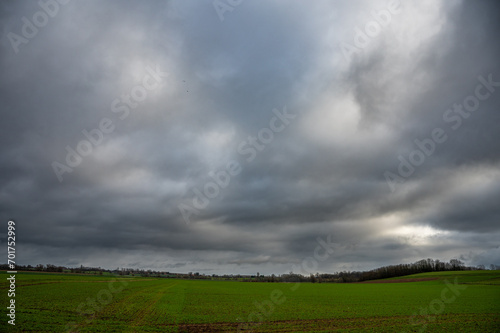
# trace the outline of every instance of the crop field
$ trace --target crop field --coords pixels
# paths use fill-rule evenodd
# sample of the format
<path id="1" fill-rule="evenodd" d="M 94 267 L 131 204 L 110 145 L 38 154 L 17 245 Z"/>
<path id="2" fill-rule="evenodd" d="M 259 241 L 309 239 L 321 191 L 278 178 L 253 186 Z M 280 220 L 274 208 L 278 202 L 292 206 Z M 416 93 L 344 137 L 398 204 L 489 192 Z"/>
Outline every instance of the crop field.
<path id="1" fill-rule="evenodd" d="M 115 278 L 111 276 L 88 276 L 72 274 L 26 273 L 19 272 L 16 277 L 16 327 L 9 325 L 4 313 L 0 331 L 13 332 L 222 332 L 448 332 L 500 332 L 500 271 L 462 271 L 418 274 L 401 278 L 349 284 L 303 283 L 262 283 L 144 278 Z M 1 285 L 3 294 L 7 294 L 7 283 Z M 7 298 L 3 297 L 3 310 L 7 305 Z M 2 280 L 6 281 L 6 273 L 2 272 Z"/>

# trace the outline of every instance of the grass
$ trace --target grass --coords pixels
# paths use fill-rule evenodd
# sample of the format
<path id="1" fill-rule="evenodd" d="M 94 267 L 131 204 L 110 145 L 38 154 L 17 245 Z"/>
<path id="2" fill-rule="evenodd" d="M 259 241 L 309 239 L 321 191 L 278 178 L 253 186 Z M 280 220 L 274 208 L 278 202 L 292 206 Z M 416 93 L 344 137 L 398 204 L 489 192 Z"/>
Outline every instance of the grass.
<path id="1" fill-rule="evenodd" d="M 466 271 L 417 274 L 405 277 L 414 279 L 435 278 L 427 281 L 403 283 L 371 283 L 335 284 L 255 283 L 144 278 L 116 278 L 108 276 L 92 276 L 57 274 L 18 273 L 16 284 L 16 326 L 12 328 L 4 317 L 0 325 L 0 331 L 15 332 L 62 332 L 66 331 L 95 332 L 201 332 L 236 331 L 248 328 L 258 332 L 441 332 L 500 332 L 500 271 Z M 455 290 L 449 290 L 447 282 L 453 285 L 455 280 L 459 283 Z M 3 283 L 1 292 L 7 294 L 7 284 Z M 5 310 L 8 301 L 6 296 L 2 305 Z M 442 301 L 443 289 L 445 298 L 446 302 Z M 4 282 L 7 274 L 2 272 Z"/>

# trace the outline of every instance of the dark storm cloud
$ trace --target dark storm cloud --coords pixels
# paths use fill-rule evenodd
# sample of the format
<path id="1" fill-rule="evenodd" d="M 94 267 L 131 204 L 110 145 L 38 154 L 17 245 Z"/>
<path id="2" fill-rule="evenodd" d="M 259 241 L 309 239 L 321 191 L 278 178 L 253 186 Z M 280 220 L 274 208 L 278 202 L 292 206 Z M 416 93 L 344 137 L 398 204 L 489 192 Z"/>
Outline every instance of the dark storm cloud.
<path id="1" fill-rule="evenodd" d="M 21 263 L 140 267 L 204 272 L 283 273 L 313 254 L 320 237 L 329 237 L 335 250 L 317 270 L 362 269 L 432 257 L 446 260 L 461 255 L 473 264 L 498 260 L 498 186 L 500 178 L 498 141 L 500 86 L 454 129 L 456 122 L 443 119 L 447 110 L 474 94 L 481 77 L 499 82 L 498 5 L 493 1 L 457 2 L 403 2 L 399 13 L 351 59 L 345 59 L 339 43 L 353 43 L 357 28 L 363 30 L 374 14 L 391 7 L 390 2 L 307 2 L 261 1 L 244 2 L 220 19 L 211 2 L 153 1 L 146 4 L 132 1 L 69 1 L 15 53 L 7 36 L 10 31 L 22 36 L 23 16 L 30 20 L 41 9 L 37 2 L 4 2 L 0 8 L 3 38 L 0 44 L 2 123 L 0 134 L 0 218 L 18 221 Z M 224 170 L 231 159 L 240 162 L 241 172 L 186 224 L 178 205 L 191 204 L 196 192 L 213 180 L 208 173 Z M 414 172 L 391 190 L 383 174 L 388 171 L 398 175 L 399 155 L 408 160 L 418 141 L 431 137 L 434 128 L 442 128 L 447 136 Z M 60 183 L 51 165 L 55 161 L 66 165 L 67 146 L 76 151 L 78 143 L 86 138 L 82 131 L 96 129 L 105 117 L 115 126 Z M 285 110 L 295 117 L 259 149 L 251 144 L 276 116 L 273 110 Z M 134 106 L 125 102 L 151 73 L 147 68 L 162 72 L 161 84 Z M 249 148 L 254 150 L 255 158 L 250 159 Z"/>

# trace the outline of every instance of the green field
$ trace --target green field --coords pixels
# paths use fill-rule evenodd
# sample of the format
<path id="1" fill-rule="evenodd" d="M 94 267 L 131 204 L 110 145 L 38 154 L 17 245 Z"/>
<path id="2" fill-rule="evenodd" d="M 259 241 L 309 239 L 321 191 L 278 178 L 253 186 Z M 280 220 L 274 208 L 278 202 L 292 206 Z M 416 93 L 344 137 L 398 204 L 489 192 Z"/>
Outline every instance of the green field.
<path id="1" fill-rule="evenodd" d="M 478 332 L 500 332 L 500 271 L 462 271 L 419 274 L 403 278 L 408 279 L 428 279 L 424 281 L 395 283 L 354 283 L 350 284 L 284 283 L 257 283 L 146 278 L 116 278 L 109 276 L 87 276 L 70 274 L 18 273 L 16 284 L 16 327 L 7 324 L 7 274 L 2 271 L 3 317 L 0 330 L 8 332 L 211 332 L 229 331 L 254 332 Z"/>

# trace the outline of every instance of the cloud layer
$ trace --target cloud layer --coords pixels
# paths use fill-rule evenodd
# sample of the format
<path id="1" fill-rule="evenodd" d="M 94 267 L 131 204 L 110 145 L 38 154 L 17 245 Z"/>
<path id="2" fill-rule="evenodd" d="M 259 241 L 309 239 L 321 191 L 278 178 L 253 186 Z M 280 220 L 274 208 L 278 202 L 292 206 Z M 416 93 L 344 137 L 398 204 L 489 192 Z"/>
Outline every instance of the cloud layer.
<path id="1" fill-rule="evenodd" d="M 2 118 L 0 137 L 0 220 L 16 219 L 19 263 L 134 267 L 209 273 L 283 273 L 313 254 L 319 238 L 329 235 L 336 245 L 334 253 L 316 269 L 320 272 L 363 269 L 432 257 L 442 259 L 460 258 L 470 264 L 499 264 L 500 138 L 500 80 L 499 7 L 495 1 L 416 1 L 412 2 L 278 1 L 244 1 L 221 12 L 212 2 L 152 1 L 145 4 L 129 1 L 46 2 L 45 10 L 36 2 L 6 2 L 0 6 L 3 37 L 0 43 Z"/>

